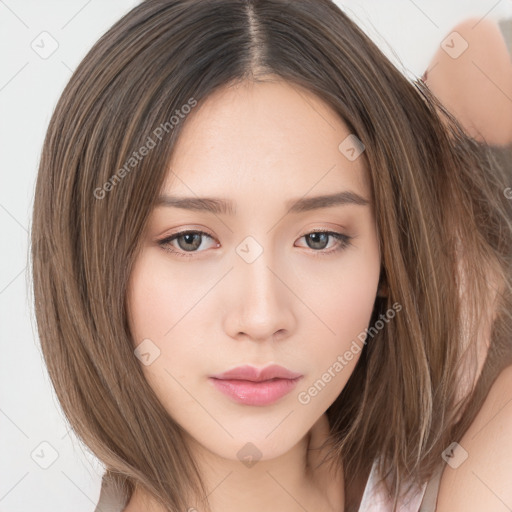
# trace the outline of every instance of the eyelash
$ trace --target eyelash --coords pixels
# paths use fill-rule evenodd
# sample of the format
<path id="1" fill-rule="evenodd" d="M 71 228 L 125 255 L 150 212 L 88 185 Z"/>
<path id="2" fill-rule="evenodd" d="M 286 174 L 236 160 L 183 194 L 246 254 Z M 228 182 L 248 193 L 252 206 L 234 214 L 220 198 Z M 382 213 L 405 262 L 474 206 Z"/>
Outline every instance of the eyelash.
<path id="1" fill-rule="evenodd" d="M 157 242 L 162 248 L 162 249 L 175 255 L 187 258 L 193 257 L 196 253 L 204 251 L 195 251 L 185 252 L 176 250 L 171 244 L 175 239 L 188 234 L 194 234 L 205 235 L 205 236 L 213 239 L 214 238 L 207 233 L 202 231 L 193 230 L 183 231 L 174 234 Z M 307 236 L 314 233 L 324 233 L 329 235 L 336 239 L 339 242 L 334 249 L 324 250 L 316 250 L 312 249 L 314 256 L 327 256 L 345 249 L 352 245 L 351 243 L 352 237 L 336 232 L 324 230 L 314 230 L 308 233 L 299 238 Z"/>

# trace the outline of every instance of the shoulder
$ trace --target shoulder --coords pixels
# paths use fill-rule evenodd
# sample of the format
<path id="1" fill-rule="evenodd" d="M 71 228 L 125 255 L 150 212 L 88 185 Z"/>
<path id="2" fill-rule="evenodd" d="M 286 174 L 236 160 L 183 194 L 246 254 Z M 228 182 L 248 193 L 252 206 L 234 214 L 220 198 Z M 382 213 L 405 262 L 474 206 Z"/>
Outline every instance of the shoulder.
<path id="1" fill-rule="evenodd" d="M 484 510 L 488 512 L 500 512 L 512 509 L 512 365 L 502 371 L 492 386 L 486 399 L 474 422 L 452 452 L 451 462 L 446 465 L 441 478 L 436 512 L 451 512 L 456 511 L 475 512 Z"/>

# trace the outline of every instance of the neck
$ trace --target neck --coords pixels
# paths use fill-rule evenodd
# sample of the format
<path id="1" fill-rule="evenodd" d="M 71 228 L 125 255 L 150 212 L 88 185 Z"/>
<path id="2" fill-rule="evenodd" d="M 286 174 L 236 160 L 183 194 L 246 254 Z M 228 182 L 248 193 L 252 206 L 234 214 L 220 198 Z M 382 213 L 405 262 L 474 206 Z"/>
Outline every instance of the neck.
<path id="1" fill-rule="evenodd" d="M 255 462 L 245 464 L 238 460 L 225 459 L 213 453 L 191 440 L 191 445 L 199 463 L 207 489 L 211 490 L 208 495 L 208 501 L 212 512 L 259 512 L 263 510 L 278 510 L 282 512 L 304 512 L 304 510 L 314 510 L 320 512 L 344 512 L 344 494 L 343 467 L 336 471 L 326 463 L 319 465 L 328 452 L 320 446 L 328 437 L 329 427 L 326 415 L 324 413 L 311 429 L 292 449 L 278 457 L 268 460 L 261 459 Z M 160 506 L 152 502 L 139 488 L 134 494 L 126 511 L 134 512 L 140 508 L 152 512 L 165 512 Z M 204 510 L 204 502 L 201 498 L 196 500 L 195 509 Z"/>

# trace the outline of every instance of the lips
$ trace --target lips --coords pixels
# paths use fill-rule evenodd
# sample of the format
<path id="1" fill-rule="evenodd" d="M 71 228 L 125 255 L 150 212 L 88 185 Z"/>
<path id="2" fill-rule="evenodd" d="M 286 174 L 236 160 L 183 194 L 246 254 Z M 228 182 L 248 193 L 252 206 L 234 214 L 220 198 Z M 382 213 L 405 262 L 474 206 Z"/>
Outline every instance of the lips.
<path id="1" fill-rule="evenodd" d="M 262 369 L 258 369 L 252 366 L 246 365 L 210 377 L 209 381 L 213 384 L 215 388 L 229 397 L 236 402 L 244 405 L 261 406 L 269 405 L 277 401 L 292 390 L 303 376 L 302 374 L 289 370 L 279 365 L 272 365 Z"/>
<path id="2" fill-rule="evenodd" d="M 223 373 L 211 376 L 213 378 L 225 380 L 242 380 L 255 382 L 259 382 L 277 378 L 282 379 L 295 379 L 302 376 L 302 374 L 289 370 L 279 365 L 271 365 L 261 369 L 249 365 L 245 365 L 230 370 Z"/>

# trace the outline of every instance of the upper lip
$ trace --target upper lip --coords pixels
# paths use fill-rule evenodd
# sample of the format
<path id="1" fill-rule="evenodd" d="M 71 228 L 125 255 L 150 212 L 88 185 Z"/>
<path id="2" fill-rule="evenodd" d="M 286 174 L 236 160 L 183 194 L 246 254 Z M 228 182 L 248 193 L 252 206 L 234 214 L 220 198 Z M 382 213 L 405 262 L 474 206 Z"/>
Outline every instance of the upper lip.
<path id="1" fill-rule="evenodd" d="M 273 364 L 260 369 L 250 365 L 246 365 L 237 367 L 220 374 L 210 376 L 213 378 L 227 380 L 227 379 L 252 381 L 255 382 L 259 382 L 276 378 L 291 379 L 295 379 L 302 376 L 302 374 L 294 372 L 283 367 L 282 366 Z"/>

